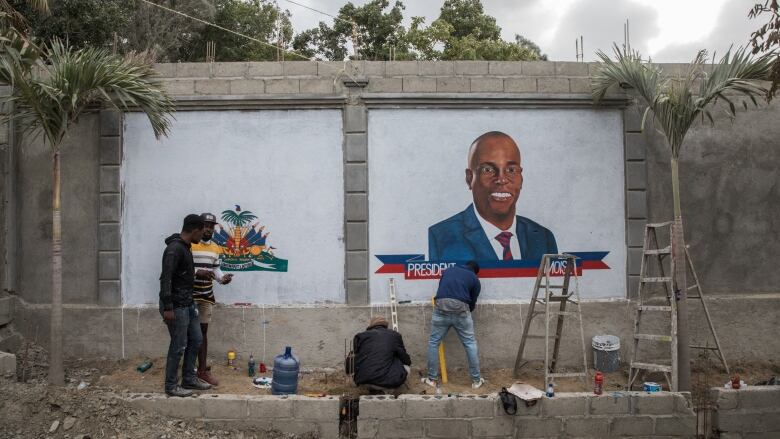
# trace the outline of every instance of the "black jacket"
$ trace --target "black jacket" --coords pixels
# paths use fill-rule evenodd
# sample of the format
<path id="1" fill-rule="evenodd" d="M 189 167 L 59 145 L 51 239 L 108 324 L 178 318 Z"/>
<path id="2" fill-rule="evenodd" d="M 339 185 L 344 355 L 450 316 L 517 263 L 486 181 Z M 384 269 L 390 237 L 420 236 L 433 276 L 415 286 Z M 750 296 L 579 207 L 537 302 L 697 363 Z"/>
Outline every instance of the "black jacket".
<path id="1" fill-rule="evenodd" d="M 403 365 L 411 365 L 411 360 L 405 349 L 402 337 L 399 333 L 388 329 L 383 326 L 376 326 L 356 335 L 354 339 L 355 369 L 354 380 L 357 385 L 366 384 L 371 384 L 382 387 L 396 388 L 402 385 L 408 377 Z"/>
<path id="2" fill-rule="evenodd" d="M 193 257 L 191 251 L 191 245 L 181 239 L 180 234 L 173 234 L 164 241 L 167 245 L 162 258 L 162 271 L 160 277 L 160 290 L 159 297 L 161 310 L 170 310 L 191 305 L 193 303 L 194 267 Z"/>

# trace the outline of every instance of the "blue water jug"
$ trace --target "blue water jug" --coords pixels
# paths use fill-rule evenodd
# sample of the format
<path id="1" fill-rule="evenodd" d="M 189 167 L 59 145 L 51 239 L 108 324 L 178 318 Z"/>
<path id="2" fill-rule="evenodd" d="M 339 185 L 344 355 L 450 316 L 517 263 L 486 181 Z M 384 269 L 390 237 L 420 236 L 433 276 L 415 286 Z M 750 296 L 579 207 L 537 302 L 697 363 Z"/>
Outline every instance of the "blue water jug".
<path id="1" fill-rule="evenodd" d="M 299 360 L 292 355 L 290 346 L 287 346 L 284 353 L 275 357 L 274 359 L 273 376 L 271 389 L 273 395 L 297 394 L 297 388 L 300 365 Z"/>

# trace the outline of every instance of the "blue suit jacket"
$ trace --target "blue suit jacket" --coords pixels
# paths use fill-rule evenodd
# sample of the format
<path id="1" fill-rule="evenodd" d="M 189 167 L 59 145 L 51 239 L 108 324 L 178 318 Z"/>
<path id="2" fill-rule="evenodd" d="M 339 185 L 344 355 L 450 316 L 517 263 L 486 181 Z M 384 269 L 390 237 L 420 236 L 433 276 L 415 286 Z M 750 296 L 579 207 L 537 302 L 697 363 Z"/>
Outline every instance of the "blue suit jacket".
<path id="1" fill-rule="evenodd" d="M 429 260 L 465 261 L 472 260 L 499 260 L 477 217 L 473 203 L 463 211 L 430 227 L 428 232 L 429 248 Z M 522 259 L 540 260 L 544 254 L 554 254 L 558 252 L 555 238 L 552 232 L 535 222 L 522 216 L 516 216 L 516 233 L 521 251 Z"/>

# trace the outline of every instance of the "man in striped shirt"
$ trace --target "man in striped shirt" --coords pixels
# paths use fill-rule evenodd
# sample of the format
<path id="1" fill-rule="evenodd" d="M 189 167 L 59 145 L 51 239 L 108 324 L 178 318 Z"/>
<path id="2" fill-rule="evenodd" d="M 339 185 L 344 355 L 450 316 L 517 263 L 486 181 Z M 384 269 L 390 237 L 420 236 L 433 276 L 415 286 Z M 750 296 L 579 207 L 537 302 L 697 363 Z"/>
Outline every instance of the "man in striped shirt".
<path id="1" fill-rule="evenodd" d="M 201 217 L 205 225 L 202 239 L 199 243 L 192 245 L 192 252 L 196 273 L 193 291 L 193 298 L 198 307 L 201 328 L 203 339 L 198 355 L 198 377 L 214 386 L 218 385 L 218 380 L 211 376 L 207 367 L 207 355 L 208 345 L 207 340 L 208 327 L 210 322 L 215 301 L 213 290 L 213 280 L 221 284 L 228 284 L 232 279 L 232 274 L 224 274 L 220 269 L 219 255 L 221 251 L 220 246 L 211 241 L 216 223 L 216 216 L 210 213 L 202 213 Z"/>

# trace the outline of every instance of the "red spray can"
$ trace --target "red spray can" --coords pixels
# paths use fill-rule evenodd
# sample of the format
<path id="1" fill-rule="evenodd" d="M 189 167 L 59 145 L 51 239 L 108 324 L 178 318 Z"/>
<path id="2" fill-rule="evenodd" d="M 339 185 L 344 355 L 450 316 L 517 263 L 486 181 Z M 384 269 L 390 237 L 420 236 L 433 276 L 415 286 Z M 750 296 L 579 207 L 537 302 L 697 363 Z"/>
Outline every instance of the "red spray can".
<path id="1" fill-rule="evenodd" d="M 596 372 L 594 382 L 594 394 L 599 395 L 603 394 L 603 384 L 604 378 L 602 373 L 600 372 Z"/>

